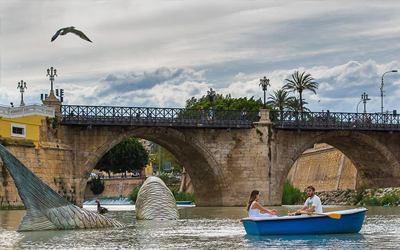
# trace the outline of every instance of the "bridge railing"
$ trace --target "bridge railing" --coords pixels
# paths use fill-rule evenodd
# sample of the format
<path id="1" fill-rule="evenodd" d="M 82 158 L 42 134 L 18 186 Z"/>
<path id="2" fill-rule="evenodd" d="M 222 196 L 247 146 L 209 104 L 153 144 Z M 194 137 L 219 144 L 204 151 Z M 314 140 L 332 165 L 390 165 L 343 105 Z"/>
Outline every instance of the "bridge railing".
<path id="1" fill-rule="evenodd" d="M 270 118 L 273 123 L 275 128 L 288 129 L 294 129 L 298 128 L 307 129 L 333 129 L 356 130 L 386 130 L 391 131 L 396 130 L 400 130 L 400 116 L 395 114 L 367 113 L 348 113 L 326 112 L 298 112 L 286 111 L 282 112 L 278 111 L 270 111 Z"/>
<path id="2" fill-rule="evenodd" d="M 61 111 L 63 118 L 62 124 L 103 125 L 126 125 L 149 126 L 167 126 L 190 127 L 203 127 L 242 128 L 249 128 L 253 127 L 253 123 L 259 120 L 258 112 L 248 111 L 244 116 L 241 110 L 207 110 L 176 108 L 153 108 L 131 107 L 92 106 L 68 105 L 61 105 Z"/>

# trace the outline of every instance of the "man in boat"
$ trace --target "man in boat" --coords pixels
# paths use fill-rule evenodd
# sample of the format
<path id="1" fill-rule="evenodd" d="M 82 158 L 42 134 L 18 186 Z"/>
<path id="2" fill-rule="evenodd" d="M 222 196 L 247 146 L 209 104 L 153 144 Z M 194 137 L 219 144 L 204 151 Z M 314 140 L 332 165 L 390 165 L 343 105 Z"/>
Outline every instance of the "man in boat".
<path id="1" fill-rule="evenodd" d="M 299 215 L 300 213 L 300 211 L 313 212 L 319 213 L 323 213 L 322 206 L 320 199 L 315 193 L 315 188 L 312 186 L 308 186 L 307 189 L 307 194 L 309 198 L 306 201 L 303 207 L 291 215 Z"/>

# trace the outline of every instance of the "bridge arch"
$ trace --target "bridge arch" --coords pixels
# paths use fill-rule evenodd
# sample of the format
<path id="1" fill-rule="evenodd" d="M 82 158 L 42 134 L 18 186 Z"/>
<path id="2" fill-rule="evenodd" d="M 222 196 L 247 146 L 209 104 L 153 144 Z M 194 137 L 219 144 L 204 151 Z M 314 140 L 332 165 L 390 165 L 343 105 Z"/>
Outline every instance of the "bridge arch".
<path id="1" fill-rule="evenodd" d="M 103 143 L 97 149 L 87 160 L 84 172 L 87 178 L 99 160 L 112 148 L 124 140 L 131 137 L 147 139 L 160 145 L 169 151 L 183 164 L 191 179 L 193 185 L 196 198 L 197 205 L 205 205 L 220 204 L 222 199 L 223 190 L 226 190 L 226 181 L 223 173 L 211 152 L 198 140 L 185 131 L 180 131 L 177 129 L 162 127 L 139 127 L 120 132 L 120 134 L 107 140 Z"/>
<path id="2" fill-rule="evenodd" d="M 282 157 L 282 161 L 284 172 L 279 181 L 283 191 L 283 184 L 290 170 L 295 162 L 302 154 L 306 149 L 310 148 L 316 143 L 326 143 L 331 145 L 339 150 L 346 155 L 356 168 L 360 179 L 360 184 L 368 188 L 382 187 L 386 187 L 400 184 L 399 178 L 400 174 L 400 167 L 399 160 L 382 139 L 382 135 L 377 135 L 376 132 L 344 131 L 314 132 L 303 131 L 299 132 L 292 132 L 295 138 L 292 153 L 286 157 Z"/>

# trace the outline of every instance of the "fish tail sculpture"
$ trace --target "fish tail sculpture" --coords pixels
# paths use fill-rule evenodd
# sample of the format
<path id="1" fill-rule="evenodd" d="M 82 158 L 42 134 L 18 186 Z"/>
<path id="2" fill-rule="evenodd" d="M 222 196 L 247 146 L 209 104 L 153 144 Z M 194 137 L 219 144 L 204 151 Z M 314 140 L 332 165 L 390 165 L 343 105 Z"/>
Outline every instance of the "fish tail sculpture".
<path id="1" fill-rule="evenodd" d="M 96 213 L 83 209 L 71 203 L 56 192 L 46 184 L 7 150 L 4 146 L 0 144 L 0 157 L 13 178 L 19 194 L 27 210 L 17 230 L 18 231 L 35 231 L 42 230 L 65 229 L 103 228 L 104 227 L 123 227 L 125 224 Z"/>
<path id="2" fill-rule="evenodd" d="M 172 193 L 160 178 L 156 177 L 149 177 L 147 179 L 139 190 L 135 206 L 136 206 L 136 218 L 146 220 L 173 220 L 179 218 L 179 213 L 176 205 L 176 201 Z"/>

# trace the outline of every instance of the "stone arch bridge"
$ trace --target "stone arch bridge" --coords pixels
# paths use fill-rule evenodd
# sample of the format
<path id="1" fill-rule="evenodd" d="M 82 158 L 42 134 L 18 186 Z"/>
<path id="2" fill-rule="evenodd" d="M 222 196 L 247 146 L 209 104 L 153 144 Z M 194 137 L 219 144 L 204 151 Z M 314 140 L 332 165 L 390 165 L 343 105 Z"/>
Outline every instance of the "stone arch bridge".
<path id="1" fill-rule="evenodd" d="M 43 128 L 41 135 L 41 147 L 53 149 L 52 153 L 41 155 L 39 159 L 43 167 L 47 164 L 59 165 L 65 182 L 74 183 L 74 201 L 78 204 L 82 204 L 84 192 L 89 175 L 101 157 L 109 150 L 123 140 L 130 137 L 142 138 L 155 142 L 164 147 L 177 157 L 185 167 L 192 180 L 197 206 L 244 206 L 252 189 L 260 189 L 266 204 L 270 186 L 271 205 L 280 205 L 285 180 L 292 166 L 305 150 L 320 142 L 328 143 L 343 152 L 357 168 L 359 181 L 367 187 L 377 187 L 400 186 L 400 125 L 398 117 L 389 115 L 369 114 L 331 113 L 327 115 L 323 113 L 303 113 L 305 114 L 272 112 L 265 110 L 259 113 L 248 113 L 244 116 L 240 111 L 217 111 L 211 116 L 204 116 L 201 110 L 170 109 L 120 108 L 106 107 L 60 106 L 63 120 L 56 132 Z"/>

